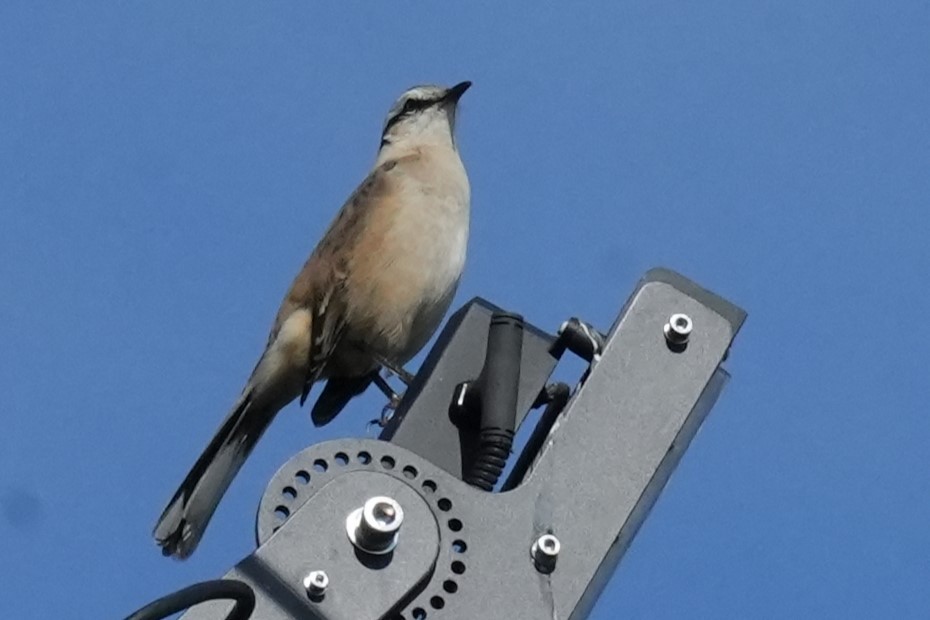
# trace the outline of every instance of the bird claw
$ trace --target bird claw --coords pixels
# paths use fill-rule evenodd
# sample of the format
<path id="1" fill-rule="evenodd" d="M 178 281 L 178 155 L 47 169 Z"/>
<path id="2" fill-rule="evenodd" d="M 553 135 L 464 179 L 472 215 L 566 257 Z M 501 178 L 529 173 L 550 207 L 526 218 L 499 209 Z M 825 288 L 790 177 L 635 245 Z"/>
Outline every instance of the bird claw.
<path id="1" fill-rule="evenodd" d="M 401 396 L 394 394 L 389 400 L 389 401 L 382 409 L 378 424 L 383 428 L 388 424 L 393 417 L 394 413 L 399 405 L 402 398 Z"/>
<path id="2" fill-rule="evenodd" d="M 376 425 L 380 428 L 385 428 L 392 418 L 397 407 L 398 407 L 402 397 L 396 394 L 393 394 L 386 405 L 382 409 L 379 418 L 372 419 L 367 423 L 366 431 L 370 431 L 372 427 Z"/>
<path id="3" fill-rule="evenodd" d="M 392 408 L 390 403 L 382 408 L 381 414 L 377 422 L 380 428 L 384 428 L 388 424 L 394 413 L 394 408 Z"/>

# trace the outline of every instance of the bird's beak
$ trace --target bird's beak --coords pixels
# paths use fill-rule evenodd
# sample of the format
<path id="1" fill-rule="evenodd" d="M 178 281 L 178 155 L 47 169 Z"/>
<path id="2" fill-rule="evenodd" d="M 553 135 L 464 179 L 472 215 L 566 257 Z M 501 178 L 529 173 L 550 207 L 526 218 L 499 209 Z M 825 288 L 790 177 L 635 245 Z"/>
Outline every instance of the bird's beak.
<path id="1" fill-rule="evenodd" d="M 469 81 L 464 81 L 448 89 L 443 98 L 453 103 L 457 103 L 460 98 L 469 88 L 473 83 Z"/>

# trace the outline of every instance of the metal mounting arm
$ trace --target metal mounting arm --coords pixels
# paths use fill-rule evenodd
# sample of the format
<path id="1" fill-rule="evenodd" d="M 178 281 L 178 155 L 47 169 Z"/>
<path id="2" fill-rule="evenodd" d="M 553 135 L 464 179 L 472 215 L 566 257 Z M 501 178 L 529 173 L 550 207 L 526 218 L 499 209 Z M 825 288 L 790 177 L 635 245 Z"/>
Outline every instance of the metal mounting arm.
<path id="1" fill-rule="evenodd" d="M 452 316 L 380 439 L 342 439 L 314 445 L 293 457 L 274 475 L 261 502 L 257 522 L 258 549 L 226 575 L 250 585 L 256 593 L 255 619 L 313 618 L 347 620 L 450 618 L 585 619 L 729 376 L 721 365 L 746 315 L 742 310 L 671 271 L 659 269 L 646 273 L 606 336 L 577 321 L 566 327 L 571 333 L 559 338 L 524 324 L 517 394 L 517 427 L 540 396 L 563 350 L 577 350 L 591 363 L 564 408 L 552 407 L 517 462 L 503 493 L 487 492 L 465 483 L 480 429 L 458 422 L 451 405 L 456 386 L 479 377 L 485 361 L 489 325 L 497 307 L 476 299 Z M 188 610 L 184 620 L 218 620 L 226 617 L 233 604 L 216 600 Z"/>

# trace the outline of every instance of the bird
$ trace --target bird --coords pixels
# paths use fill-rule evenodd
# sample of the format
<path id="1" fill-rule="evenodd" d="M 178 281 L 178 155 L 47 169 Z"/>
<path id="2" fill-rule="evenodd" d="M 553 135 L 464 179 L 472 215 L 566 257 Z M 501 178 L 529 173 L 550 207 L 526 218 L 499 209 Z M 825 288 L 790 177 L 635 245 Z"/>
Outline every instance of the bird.
<path id="1" fill-rule="evenodd" d="M 472 84 L 467 80 L 449 88 L 432 84 L 412 87 L 401 94 L 386 115 L 374 167 L 342 206 L 290 286 L 275 317 L 266 346 L 234 405 L 158 519 L 153 535 L 163 554 L 184 560 L 193 553 L 228 487 L 277 413 L 296 398 L 303 406 L 314 383 L 326 382 L 310 413 L 314 427 L 326 424 L 373 382 L 387 392 L 391 391 L 378 372 L 384 369 L 408 381 L 411 376 L 402 367 L 426 345 L 440 324 L 454 296 L 464 268 L 469 225 L 470 184 L 455 141 L 455 122 L 459 99 Z"/>

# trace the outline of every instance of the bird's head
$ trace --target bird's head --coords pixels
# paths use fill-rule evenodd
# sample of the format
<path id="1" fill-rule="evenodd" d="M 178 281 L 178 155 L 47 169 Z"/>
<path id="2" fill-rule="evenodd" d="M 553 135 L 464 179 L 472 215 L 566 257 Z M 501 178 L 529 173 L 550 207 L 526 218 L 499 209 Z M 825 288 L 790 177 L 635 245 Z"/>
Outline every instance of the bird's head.
<path id="1" fill-rule="evenodd" d="M 381 148 L 389 145 L 401 148 L 423 144 L 441 144 L 455 146 L 454 131 L 456 110 L 459 99 L 472 84 L 468 81 L 464 81 L 450 88 L 434 85 L 415 86 L 404 92 L 393 105 L 387 115 L 382 133 Z"/>

